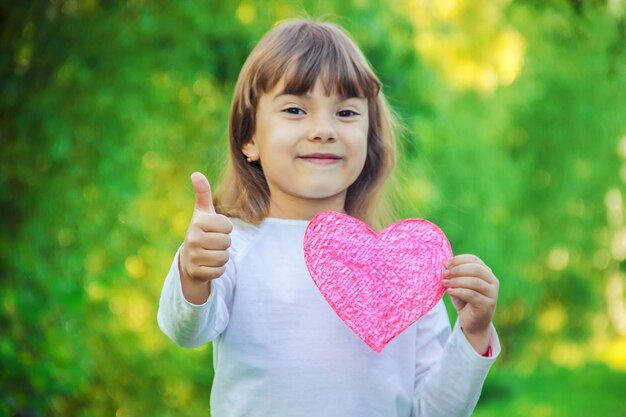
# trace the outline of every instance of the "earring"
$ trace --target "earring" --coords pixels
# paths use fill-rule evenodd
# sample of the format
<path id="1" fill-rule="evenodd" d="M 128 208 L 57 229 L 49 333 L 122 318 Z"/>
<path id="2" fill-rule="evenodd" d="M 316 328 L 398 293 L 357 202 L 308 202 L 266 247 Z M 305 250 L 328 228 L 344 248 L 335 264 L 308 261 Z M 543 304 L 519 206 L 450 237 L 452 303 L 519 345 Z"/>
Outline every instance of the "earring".
<path id="1" fill-rule="evenodd" d="M 251 163 L 252 161 L 251 157 L 247 157 L 246 159 L 248 163 Z"/>

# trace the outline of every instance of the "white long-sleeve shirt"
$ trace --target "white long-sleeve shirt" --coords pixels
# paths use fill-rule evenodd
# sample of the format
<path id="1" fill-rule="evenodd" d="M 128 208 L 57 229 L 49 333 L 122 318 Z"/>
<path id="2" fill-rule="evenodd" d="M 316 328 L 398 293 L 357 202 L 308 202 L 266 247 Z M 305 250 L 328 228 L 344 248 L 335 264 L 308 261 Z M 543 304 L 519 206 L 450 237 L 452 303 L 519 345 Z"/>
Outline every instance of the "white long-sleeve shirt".
<path id="1" fill-rule="evenodd" d="M 304 261 L 303 240 L 308 221 L 267 218 L 259 225 L 251 225 L 233 218 L 232 244 L 225 274 L 211 282 L 211 295 L 203 305 L 190 304 L 183 296 L 178 269 L 178 252 L 165 281 L 158 313 L 158 323 L 165 334 L 181 346 L 194 347 L 213 341 L 215 375 L 211 395 L 211 416 L 216 417 L 352 417 L 397 416 L 444 417 L 469 416 L 477 403 L 484 380 L 500 349 L 494 328 L 492 332 L 492 356 L 488 358 L 476 354 L 457 324 L 452 332 L 443 302 L 390 342 L 379 355 L 373 351 L 341 321 L 322 296 L 309 275 Z"/>

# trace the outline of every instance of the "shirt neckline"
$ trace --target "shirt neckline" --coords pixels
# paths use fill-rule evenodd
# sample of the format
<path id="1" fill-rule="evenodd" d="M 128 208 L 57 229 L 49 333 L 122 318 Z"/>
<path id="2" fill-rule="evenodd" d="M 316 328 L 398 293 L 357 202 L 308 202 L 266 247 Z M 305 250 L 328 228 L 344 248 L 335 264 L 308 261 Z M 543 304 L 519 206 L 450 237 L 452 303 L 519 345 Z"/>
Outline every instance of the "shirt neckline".
<path id="1" fill-rule="evenodd" d="M 310 222 L 310 220 L 300 219 L 288 219 L 273 217 L 265 217 L 262 222 L 265 223 L 281 224 L 290 225 L 308 226 Z"/>

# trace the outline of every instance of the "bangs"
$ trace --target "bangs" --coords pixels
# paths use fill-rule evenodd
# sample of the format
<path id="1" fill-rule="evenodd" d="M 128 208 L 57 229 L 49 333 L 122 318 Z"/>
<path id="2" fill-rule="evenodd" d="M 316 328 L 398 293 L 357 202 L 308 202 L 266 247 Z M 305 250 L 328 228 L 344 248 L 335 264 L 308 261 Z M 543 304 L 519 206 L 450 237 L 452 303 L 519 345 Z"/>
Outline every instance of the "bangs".
<path id="1" fill-rule="evenodd" d="M 284 77 L 284 92 L 288 94 L 301 95 L 312 91 L 317 81 L 321 81 L 326 95 L 336 94 L 342 97 L 372 98 L 377 96 L 381 88 L 381 84 L 362 55 L 345 33 L 331 26 L 312 26 L 306 25 L 291 27 L 287 25 L 273 41 L 280 44 L 270 50 L 270 55 L 265 62 L 270 65 L 262 65 L 258 70 L 256 87 L 263 92 L 269 91 Z"/>

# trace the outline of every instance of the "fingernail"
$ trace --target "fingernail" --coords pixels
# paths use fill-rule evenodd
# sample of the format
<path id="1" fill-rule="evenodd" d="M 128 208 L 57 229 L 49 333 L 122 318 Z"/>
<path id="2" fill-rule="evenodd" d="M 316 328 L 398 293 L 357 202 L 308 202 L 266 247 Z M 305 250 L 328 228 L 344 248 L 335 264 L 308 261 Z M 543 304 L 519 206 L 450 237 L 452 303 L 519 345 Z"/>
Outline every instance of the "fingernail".
<path id="1" fill-rule="evenodd" d="M 449 268 L 451 264 L 451 260 L 450 262 L 449 260 L 445 262 L 444 265 L 446 268 Z"/>

